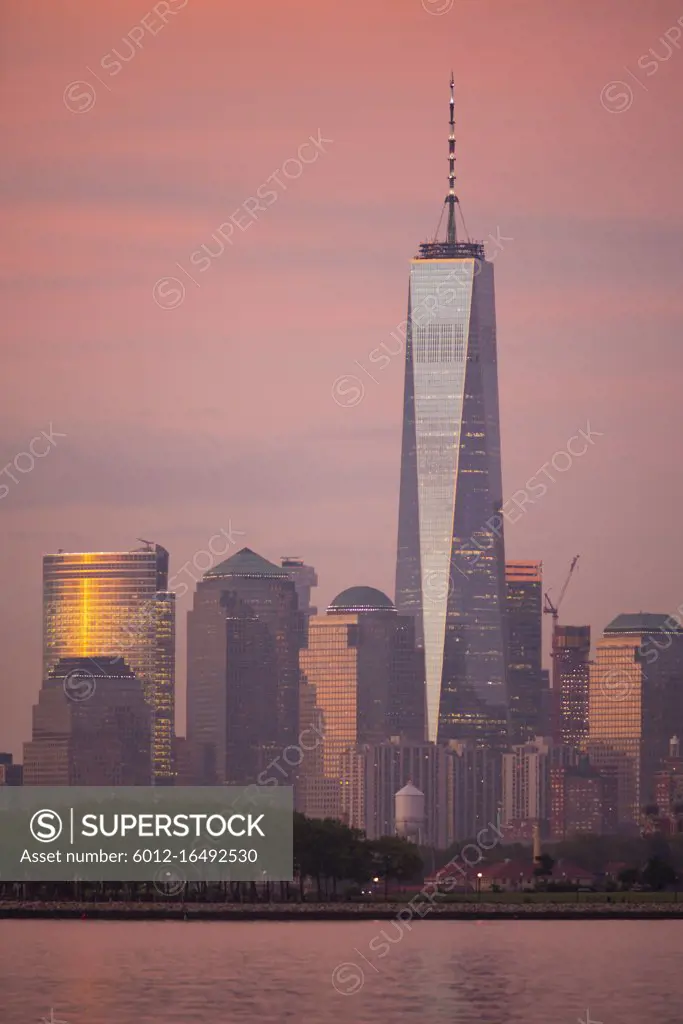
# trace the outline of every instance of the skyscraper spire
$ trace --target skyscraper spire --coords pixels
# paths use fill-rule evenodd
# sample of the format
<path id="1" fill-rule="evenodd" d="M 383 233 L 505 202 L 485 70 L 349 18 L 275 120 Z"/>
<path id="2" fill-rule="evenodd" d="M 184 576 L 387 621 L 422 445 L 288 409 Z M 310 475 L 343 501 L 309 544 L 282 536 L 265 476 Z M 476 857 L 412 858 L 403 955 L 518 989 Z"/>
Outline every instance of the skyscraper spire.
<path id="1" fill-rule="evenodd" d="M 445 201 L 448 206 L 447 243 L 454 244 L 457 240 L 455 207 L 458 202 L 458 198 L 455 192 L 455 131 L 454 108 L 454 76 L 452 71 L 450 85 L 449 153 L 449 191 Z"/>
<path id="2" fill-rule="evenodd" d="M 493 263 L 486 260 L 484 244 L 469 238 L 455 191 L 454 75 L 450 79 L 449 193 L 439 205 L 440 219 L 432 241 L 423 242 L 411 264 L 405 354 L 405 376 L 396 577 L 396 607 L 401 615 L 413 615 L 417 642 L 423 657 L 428 741 L 470 740 L 497 750 L 507 749 L 508 733 L 506 602 L 504 535 L 490 528 L 490 510 L 500 508 L 502 499 Z M 475 537 L 488 536 L 486 565 L 468 558 Z M 412 312 L 429 304 L 429 313 L 418 322 Z M 455 220 L 456 211 L 462 225 L 457 239 Z M 447 237 L 442 224 L 448 209 Z"/>

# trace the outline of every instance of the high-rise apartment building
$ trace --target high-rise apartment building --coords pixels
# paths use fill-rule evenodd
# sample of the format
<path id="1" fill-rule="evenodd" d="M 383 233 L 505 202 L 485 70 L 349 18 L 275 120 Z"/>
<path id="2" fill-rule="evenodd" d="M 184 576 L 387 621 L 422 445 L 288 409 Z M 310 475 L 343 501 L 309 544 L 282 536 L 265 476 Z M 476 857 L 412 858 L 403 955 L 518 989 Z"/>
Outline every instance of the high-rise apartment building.
<path id="1" fill-rule="evenodd" d="M 482 828 L 497 824 L 501 818 L 502 803 L 501 784 L 501 752 L 473 741 L 453 741 L 449 744 L 453 757 L 454 789 L 454 838 L 458 841 L 473 839 Z"/>
<path id="2" fill-rule="evenodd" d="M 503 820 L 505 824 L 529 819 L 534 822 L 545 821 L 549 816 L 548 800 L 549 766 L 548 762 L 549 744 L 541 739 L 533 743 L 514 746 L 511 752 L 504 754 L 502 758 L 502 790 Z"/>
<path id="3" fill-rule="evenodd" d="M 662 759 L 655 774 L 654 781 L 654 801 L 657 806 L 659 815 L 671 822 L 671 832 L 679 832 L 683 830 L 683 760 L 680 741 L 676 735 L 670 739 L 668 756 Z"/>
<path id="4" fill-rule="evenodd" d="M 90 658 L 95 670 L 101 662 L 108 665 L 111 658 L 123 661 L 141 682 L 151 710 L 153 780 L 156 785 L 172 784 L 175 693 L 175 595 L 168 591 L 169 554 L 161 545 L 144 542 L 142 548 L 128 552 L 58 553 L 45 556 L 43 562 L 43 678 L 47 680 L 53 668 L 64 658 Z"/>
<path id="5" fill-rule="evenodd" d="M 546 832 L 551 816 L 551 774 L 553 767 L 569 768 L 577 765 L 579 756 L 573 747 L 553 743 L 551 739 L 538 736 L 530 742 L 514 746 L 502 756 L 502 819 L 512 830 L 522 834 L 529 834 L 532 830 L 529 825 L 536 824 L 542 832 Z"/>
<path id="6" fill-rule="evenodd" d="M 287 571 L 245 547 L 204 574 L 195 591 L 193 607 L 188 613 L 187 737 L 203 763 L 206 782 L 241 784 L 256 783 L 271 761 L 280 757 L 281 784 L 293 784 L 297 766 L 282 763 L 282 752 L 297 740 L 299 692 L 299 650 L 303 632 L 295 585 Z"/>
<path id="7" fill-rule="evenodd" d="M 619 615 L 607 626 L 597 644 L 595 660 L 590 669 L 588 750 L 592 764 L 606 774 L 611 773 L 616 777 L 618 789 L 618 817 L 620 825 L 633 826 L 639 823 L 642 807 L 654 801 L 657 769 L 668 751 L 671 734 L 683 735 L 683 630 L 677 621 L 660 614 L 639 613 Z"/>
<path id="8" fill-rule="evenodd" d="M 447 746 L 427 743 L 411 743 L 394 738 L 386 743 L 365 746 L 359 749 L 363 762 L 362 780 L 358 775 L 356 784 L 363 782 L 365 819 L 362 827 L 370 839 L 396 834 L 395 799 L 397 792 L 410 783 L 425 796 L 425 825 L 422 838 L 425 845 L 441 849 L 447 849 L 454 840 L 453 754 Z M 343 779 L 353 790 L 353 778 Z"/>
<path id="9" fill-rule="evenodd" d="M 508 704 L 506 688 L 505 573 L 493 264 L 487 260 L 482 243 L 458 239 L 456 227 L 454 95 L 451 81 L 450 112 L 448 222 L 446 241 L 423 243 L 411 265 L 405 339 L 406 355 L 396 581 L 396 603 L 399 613 L 415 616 L 417 641 L 424 648 L 427 707 L 427 737 L 431 742 L 465 738 L 502 746 L 508 741 Z"/>
<path id="10" fill-rule="evenodd" d="M 152 710 L 146 698 L 144 685 L 121 658 L 99 656 L 97 660 L 87 657 L 60 659 L 44 682 L 33 710 L 32 740 L 24 744 L 24 784 L 31 786 L 124 786 L 152 784 Z"/>
<path id="11" fill-rule="evenodd" d="M 562 840 L 581 834 L 605 835 L 615 832 L 617 828 L 616 803 L 617 799 L 615 779 L 609 774 L 604 775 L 591 767 L 584 755 L 575 766 L 553 766 L 550 771 L 550 837 L 554 840 Z"/>
<path id="12" fill-rule="evenodd" d="M 507 679 L 512 736 L 514 741 L 521 742 L 538 734 L 543 724 L 543 712 L 544 708 L 542 662 L 542 562 L 508 561 L 506 565 L 506 601 L 508 636 L 508 654 Z"/>
<path id="13" fill-rule="evenodd" d="M 337 790 L 334 795 L 340 810 L 339 818 L 350 827 L 365 832 L 370 837 L 366 815 L 367 753 L 371 748 L 367 746 L 357 746 L 344 751 L 340 759 L 340 774 Z M 330 816 L 318 812 L 315 817 L 336 816 L 337 812 L 333 812 Z"/>
<path id="14" fill-rule="evenodd" d="M 443 850 L 456 841 L 474 840 L 483 828 L 501 825 L 501 754 L 496 750 L 467 741 L 452 741 L 448 744 L 416 743 L 393 737 L 384 743 L 359 745 L 341 754 L 341 794 L 342 818 L 352 826 L 364 830 L 370 838 L 395 834 L 395 797 L 397 792 L 409 783 L 417 787 L 425 797 L 425 839 L 427 844 Z"/>
<path id="15" fill-rule="evenodd" d="M 552 683 L 553 735 L 556 741 L 584 750 L 588 735 L 588 696 L 590 665 L 591 634 L 589 626 L 573 626 L 555 625 L 553 633 L 552 665 Z"/>

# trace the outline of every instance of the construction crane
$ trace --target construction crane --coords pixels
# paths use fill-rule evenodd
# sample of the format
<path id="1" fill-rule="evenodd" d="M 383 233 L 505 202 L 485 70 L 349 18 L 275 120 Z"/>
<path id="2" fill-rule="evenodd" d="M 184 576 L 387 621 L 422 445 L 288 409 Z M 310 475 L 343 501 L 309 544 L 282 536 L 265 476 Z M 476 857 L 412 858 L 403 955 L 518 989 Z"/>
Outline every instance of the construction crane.
<path id="1" fill-rule="evenodd" d="M 552 661 L 550 718 L 552 735 L 559 740 L 562 736 L 561 694 L 560 661 L 559 657 L 560 651 L 561 629 L 558 623 L 559 609 L 580 556 L 576 555 L 571 562 L 569 570 L 558 597 L 557 602 L 553 603 L 548 593 L 544 593 L 544 602 L 543 613 L 552 615 L 553 624 L 551 657 Z"/>
<path id="2" fill-rule="evenodd" d="M 547 591 L 544 595 L 544 601 L 543 614 L 552 614 L 553 620 L 553 627 L 557 625 L 559 610 L 560 605 L 564 597 L 575 568 L 579 560 L 580 556 L 577 554 L 573 559 L 570 566 L 569 571 L 562 587 L 556 605 L 552 602 Z"/>

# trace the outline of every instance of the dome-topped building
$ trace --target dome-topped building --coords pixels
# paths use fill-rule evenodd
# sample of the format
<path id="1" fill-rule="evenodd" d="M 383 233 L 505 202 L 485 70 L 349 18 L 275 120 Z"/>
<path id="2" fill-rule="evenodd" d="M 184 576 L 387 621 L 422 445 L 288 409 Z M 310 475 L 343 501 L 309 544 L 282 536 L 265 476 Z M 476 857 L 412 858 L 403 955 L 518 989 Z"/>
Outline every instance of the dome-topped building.
<path id="1" fill-rule="evenodd" d="M 317 754 L 319 769 L 305 759 L 300 771 L 303 812 L 311 817 L 342 817 L 350 820 L 351 809 L 346 803 L 346 789 L 342 784 L 343 766 L 348 753 L 358 745 L 384 742 L 395 735 L 419 742 L 424 739 L 424 665 L 421 651 L 416 648 L 413 617 L 399 615 L 391 599 L 380 590 L 367 586 L 353 586 L 339 593 L 328 606 L 326 614 L 309 618 L 307 642 L 300 655 L 300 665 L 304 682 L 301 705 L 308 707 L 311 720 L 321 722 L 323 737 Z M 308 787 L 309 763 L 312 782 Z"/>
<path id="2" fill-rule="evenodd" d="M 388 596 L 376 588 L 365 586 L 354 586 L 343 591 L 334 598 L 327 609 L 328 614 L 342 613 L 349 614 L 383 611 L 395 611 L 394 604 Z"/>

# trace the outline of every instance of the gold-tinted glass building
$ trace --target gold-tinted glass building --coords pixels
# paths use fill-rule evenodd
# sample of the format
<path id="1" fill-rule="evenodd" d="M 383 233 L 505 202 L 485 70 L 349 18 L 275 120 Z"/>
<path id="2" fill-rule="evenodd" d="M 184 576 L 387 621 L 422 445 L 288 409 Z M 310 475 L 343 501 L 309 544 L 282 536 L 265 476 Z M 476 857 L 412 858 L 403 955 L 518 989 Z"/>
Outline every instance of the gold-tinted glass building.
<path id="1" fill-rule="evenodd" d="M 620 615 L 609 624 L 597 644 L 596 657 L 590 669 L 588 713 L 589 720 L 588 751 L 592 765 L 616 778 L 618 822 L 622 825 L 636 825 L 640 819 L 642 807 L 654 799 L 655 771 L 667 753 L 671 734 L 680 732 L 683 720 L 683 630 L 677 622 L 664 615 L 641 613 Z"/>
<path id="2" fill-rule="evenodd" d="M 325 616 L 314 616 L 309 621 L 307 645 L 300 653 L 300 664 L 306 686 L 301 693 L 313 692 L 317 716 L 323 739 L 316 757 L 321 760 L 319 775 L 310 771 L 305 758 L 303 764 L 309 794 L 318 793 L 322 804 L 307 802 L 305 812 L 310 816 L 341 816 L 340 796 L 342 759 L 346 751 L 360 743 L 381 743 L 395 735 L 419 742 L 423 740 L 425 725 L 425 691 L 422 653 L 415 648 L 414 622 L 411 616 L 399 616 L 389 598 L 380 591 L 369 587 L 351 587 L 333 600 Z"/>
<path id="3" fill-rule="evenodd" d="M 300 652 L 301 669 L 309 685 L 314 687 L 316 704 L 324 732 L 324 740 L 321 750 L 324 777 L 338 779 L 340 774 L 340 758 L 344 751 L 355 745 L 358 739 L 358 616 L 341 615 L 313 617 L 309 623 L 308 646 Z"/>
<path id="4" fill-rule="evenodd" d="M 167 591 L 169 554 L 161 545 L 146 543 L 142 548 L 130 552 L 60 553 L 45 556 L 43 562 L 43 680 L 47 678 L 61 659 L 88 658 L 97 667 L 101 658 L 121 659 L 141 682 L 152 713 L 152 755 L 154 784 L 171 784 L 173 779 L 174 694 L 175 686 L 175 594 Z"/>

